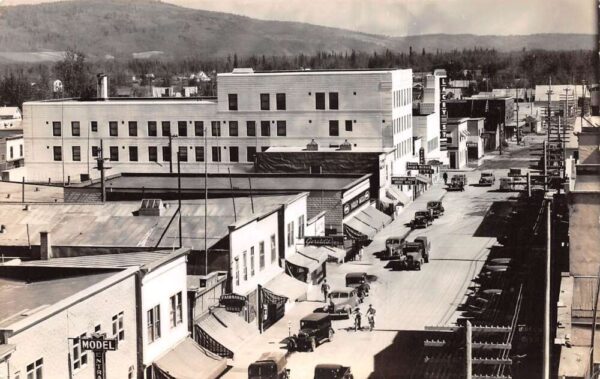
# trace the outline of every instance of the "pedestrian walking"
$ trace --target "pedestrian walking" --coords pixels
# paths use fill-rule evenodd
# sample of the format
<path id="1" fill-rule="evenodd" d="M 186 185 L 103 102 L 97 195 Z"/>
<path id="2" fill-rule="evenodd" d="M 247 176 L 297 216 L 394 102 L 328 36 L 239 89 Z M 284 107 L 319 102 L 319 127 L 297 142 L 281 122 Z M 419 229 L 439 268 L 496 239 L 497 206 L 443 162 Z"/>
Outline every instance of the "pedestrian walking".
<path id="1" fill-rule="evenodd" d="M 364 250 L 364 247 L 361 246 L 361 247 L 358 254 L 358 260 L 361 261 L 362 261 L 363 254 Z"/>
<path id="2" fill-rule="evenodd" d="M 372 306 L 372 304 L 370 304 L 368 309 L 366 312 L 367 317 L 369 324 L 369 329 L 371 332 L 374 328 L 375 324 L 375 317 L 376 311 Z"/>
<path id="3" fill-rule="evenodd" d="M 362 330 L 361 322 L 361 318 L 362 316 L 359 308 L 357 307 L 356 306 L 354 313 L 354 329 L 355 331 L 360 330 Z"/>
<path id="4" fill-rule="evenodd" d="M 321 286 L 321 290 L 324 296 L 324 302 L 327 303 L 328 295 L 330 291 L 330 286 L 327 282 L 327 278 L 326 280 L 325 278 Z"/>
<path id="5" fill-rule="evenodd" d="M 442 176 L 444 181 L 445 186 L 447 184 L 448 176 L 448 175 L 445 171 Z"/>

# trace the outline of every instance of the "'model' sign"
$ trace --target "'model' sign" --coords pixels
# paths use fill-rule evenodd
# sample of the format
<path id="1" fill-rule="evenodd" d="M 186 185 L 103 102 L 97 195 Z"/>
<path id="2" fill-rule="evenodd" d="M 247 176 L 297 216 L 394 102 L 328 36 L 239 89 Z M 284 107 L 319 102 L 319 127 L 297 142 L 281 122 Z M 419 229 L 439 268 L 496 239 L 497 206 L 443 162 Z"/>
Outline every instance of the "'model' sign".
<path id="1" fill-rule="evenodd" d="M 103 351 L 113 351 L 117 350 L 117 338 L 111 339 L 107 339 L 85 338 L 80 338 L 80 344 L 82 350 Z"/>

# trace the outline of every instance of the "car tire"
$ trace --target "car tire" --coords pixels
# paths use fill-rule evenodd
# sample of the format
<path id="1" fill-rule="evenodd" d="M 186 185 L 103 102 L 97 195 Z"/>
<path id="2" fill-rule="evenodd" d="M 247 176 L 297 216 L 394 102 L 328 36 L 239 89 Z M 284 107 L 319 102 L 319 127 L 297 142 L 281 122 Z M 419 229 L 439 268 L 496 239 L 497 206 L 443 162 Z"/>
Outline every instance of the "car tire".
<path id="1" fill-rule="evenodd" d="M 424 263 L 429 263 L 429 257 L 430 256 L 426 255 L 424 261 Z"/>

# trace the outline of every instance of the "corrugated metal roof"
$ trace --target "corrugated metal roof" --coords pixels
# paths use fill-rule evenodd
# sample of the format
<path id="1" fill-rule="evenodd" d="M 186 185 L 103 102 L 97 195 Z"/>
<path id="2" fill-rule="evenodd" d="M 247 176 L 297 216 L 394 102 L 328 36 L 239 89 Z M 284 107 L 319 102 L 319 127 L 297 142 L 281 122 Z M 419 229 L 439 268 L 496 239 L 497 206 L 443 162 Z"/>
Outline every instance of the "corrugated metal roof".
<path id="1" fill-rule="evenodd" d="M 61 266 L 74 267 L 122 267 L 143 266 L 158 261 L 171 255 L 172 251 L 160 251 L 111 254 L 72 257 L 60 258 L 56 258 L 48 260 L 39 260 L 24 262 L 20 265 L 25 266 L 52 266 L 57 267 Z"/>

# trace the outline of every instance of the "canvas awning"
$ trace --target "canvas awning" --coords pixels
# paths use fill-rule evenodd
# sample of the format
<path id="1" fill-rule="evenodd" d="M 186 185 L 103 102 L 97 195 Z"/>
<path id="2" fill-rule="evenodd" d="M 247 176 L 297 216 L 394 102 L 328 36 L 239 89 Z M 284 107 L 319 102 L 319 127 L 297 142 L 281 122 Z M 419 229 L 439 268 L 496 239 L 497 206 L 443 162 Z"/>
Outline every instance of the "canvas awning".
<path id="1" fill-rule="evenodd" d="M 341 261 L 345 259 L 347 252 L 343 249 L 337 248 L 335 247 L 327 246 L 323 248 L 325 248 L 327 252 L 329 258 L 337 261 Z"/>
<path id="2" fill-rule="evenodd" d="M 371 218 L 375 223 L 371 225 L 376 227 L 377 230 L 380 230 L 391 222 L 392 218 L 386 214 L 373 207 L 369 206 L 362 210 L 361 213 L 365 214 Z"/>
<path id="3" fill-rule="evenodd" d="M 321 263 L 317 260 L 308 257 L 299 253 L 295 253 L 285 258 L 288 262 L 296 266 L 303 267 L 307 269 L 309 273 L 317 270 L 321 267 Z"/>
<path id="4" fill-rule="evenodd" d="M 428 177 L 423 175 L 418 174 L 416 177 L 417 181 L 418 181 L 424 184 L 432 184 L 432 182 L 431 178 Z"/>
<path id="5" fill-rule="evenodd" d="M 355 216 L 351 218 L 344 222 L 344 231 L 350 238 L 357 239 L 372 239 L 377 232 L 378 231 L 368 224 L 365 223 Z"/>
<path id="6" fill-rule="evenodd" d="M 258 330 L 253 325 L 248 323 L 236 313 L 230 312 L 223 308 L 214 308 L 204 317 L 196 321 L 196 325 L 217 342 L 234 354 L 246 340 L 257 334 Z"/>
<path id="7" fill-rule="evenodd" d="M 320 264 L 326 262 L 328 258 L 328 254 L 325 247 L 319 246 L 299 246 L 296 251 L 302 255 L 303 255 L 316 261 Z"/>
<path id="8" fill-rule="evenodd" d="M 274 293 L 278 295 L 286 297 L 292 301 L 305 300 L 307 295 L 307 284 L 296 279 L 291 276 L 285 273 L 281 273 L 273 279 L 264 285 L 265 288 Z"/>
<path id="9" fill-rule="evenodd" d="M 189 338 L 185 339 L 153 363 L 154 368 L 158 371 L 160 377 L 167 379 L 193 379 L 197 378 L 216 379 L 226 370 L 227 366 L 226 360 L 200 347 L 196 342 Z"/>
<path id="10" fill-rule="evenodd" d="M 393 186 L 386 188 L 386 192 L 385 193 L 387 198 L 389 198 L 394 204 L 401 203 L 402 205 L 406 205 L 410 202 L 410 198 L 397 188 Z"/>

